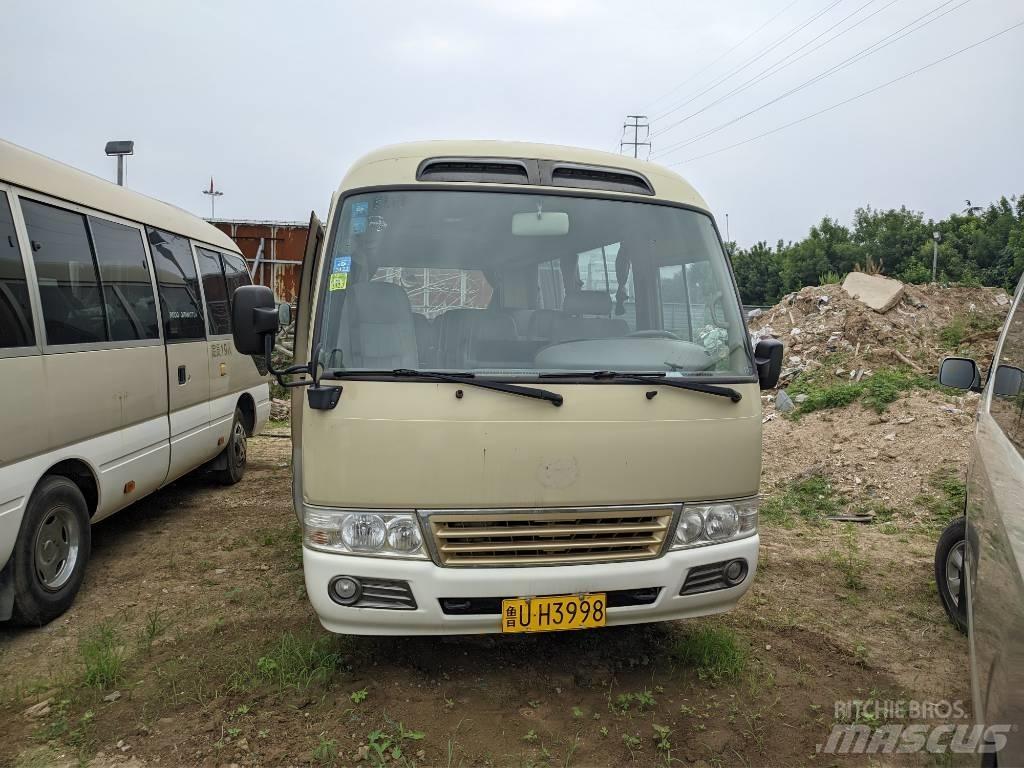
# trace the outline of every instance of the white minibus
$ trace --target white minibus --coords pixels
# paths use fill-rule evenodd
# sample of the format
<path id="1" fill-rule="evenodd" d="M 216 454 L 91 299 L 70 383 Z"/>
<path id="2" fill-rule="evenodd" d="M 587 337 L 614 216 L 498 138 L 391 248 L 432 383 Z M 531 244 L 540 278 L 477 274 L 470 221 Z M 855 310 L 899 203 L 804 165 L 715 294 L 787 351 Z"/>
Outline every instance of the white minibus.
<path id="1" fill-rule="evenodd" d="M 308 597 L 327 630 L 356 634 L 439 634 L 567 630 L 692 617 L 729 610 L 750 587 L 757 566 L 761 428 L 760 389 L 776 384 L 783 347 L 773 339 L 752 347 L 725 249 L 707 205 L 691 186 L 668 169 L 611 154 L 556 146 L 495 142 L 431 142 L 383 148 L 356 162 L 333 197 L 323 238 L 311 237 L 301 282 L 295 345 L 297 364 L 277 374 L 292 389 L 294 502 L 303 527 L 303 561 Z M 269 288 L 239 287 L 234 300 L 234 341 L 240 352 L 269 353 L 280 318 Z"/>
<path id="2" fill-rule="evenodd" d="M 245 262 L 233 241 L 209 223 L 178 209 L 0 140 L 0 618 L 38 626 L 66 611 L 81 586 L 90 551 L 90 526 L 197 467 L 206 465 L 226 484 L 240 481 L 246 466 L 246 437 L 259 431 L 269 415 L 269 385 L 252 358 L 237 353 L 231 343 L 231 294 L 251 282 Z"/>

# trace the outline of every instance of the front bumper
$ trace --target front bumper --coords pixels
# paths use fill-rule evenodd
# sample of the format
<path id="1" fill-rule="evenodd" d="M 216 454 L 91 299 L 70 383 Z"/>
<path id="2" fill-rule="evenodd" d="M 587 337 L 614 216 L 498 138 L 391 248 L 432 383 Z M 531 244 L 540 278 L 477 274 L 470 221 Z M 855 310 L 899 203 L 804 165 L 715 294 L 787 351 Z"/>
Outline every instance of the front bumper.
<path id="1" fill-rule="evenodd" d="M 469 568 L 439 567 L 432 562 L 353 556 L 321 552 L 303 547 L 304 574 L 308 596 L 324 627 L 334 633 L 364 635 L 415 635 L 478 634 L 500 632 L 500 614 L 452 615 L 442 612 L 440 598 L 484 598 L 571 594 L 661 587 L 657 599 L 649 605 L 609 608 L 606 623 L 611 626 L 689 618 L 729 611 L 749 588 L 756 571 L 760 538 L 756 535 L 744 539 L 689 550 L 671 551 L 655 559 L 619 563 L 509 568 Z M 413 611 L 339 606 L 328 596 L 328 583 L 338 575 L 408 581 L 418 606 Z M 679 595 L 690 568 L 740 557 L 748 562 L 748 575 L 738 586 L 693 595 Z"/>

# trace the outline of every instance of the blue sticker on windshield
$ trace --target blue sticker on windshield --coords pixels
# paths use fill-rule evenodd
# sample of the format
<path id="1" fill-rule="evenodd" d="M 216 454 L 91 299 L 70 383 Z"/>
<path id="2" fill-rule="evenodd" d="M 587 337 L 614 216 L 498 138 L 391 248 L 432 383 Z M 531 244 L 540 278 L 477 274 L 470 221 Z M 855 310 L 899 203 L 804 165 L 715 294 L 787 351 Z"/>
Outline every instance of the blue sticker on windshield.
<path id="1" fill-rule="evenodd" d="M 360 216 L 364 216 L 368 215 L 369 207 L 369 203 L 365 200 L 360 202 L 354 202 L 352 206 L 352 215 L 353 219 Z"/>
<path id="2" fill-rule="evenodd" d="M 351 269 L 352 258 L 351 255 L 344 255 L 333 258 L 331 272 L 333 273 L 349 273 Z"/>
<path id="3" fill-rule="evenodd" d="M 366 230 L 367 222 L 367 216 L 357 217 L 353 217 L 351 221 L 351 233 L 355 235 L 363 234 Z"/>

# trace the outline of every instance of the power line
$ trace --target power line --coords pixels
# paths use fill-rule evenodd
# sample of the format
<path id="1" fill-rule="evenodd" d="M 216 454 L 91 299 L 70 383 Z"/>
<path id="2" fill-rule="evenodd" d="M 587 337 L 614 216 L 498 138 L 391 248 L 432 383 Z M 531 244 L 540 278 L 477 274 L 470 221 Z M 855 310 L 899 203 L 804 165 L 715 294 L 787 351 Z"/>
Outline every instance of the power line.
<path id="1" fill-rule="evenodd" d="M 925 65 L 865 91 L 798 119 L 744 140 L 706 153 L 669 164 L 672 167 L 708 157 L 755 141 L 776 133 L 874 93 L 955 57 L 965 52 L 999 37 L 1024 25 L 1024 20 Z"/>
<path id="2" fill-rule="evenodd" d="M 620 155 L 623 147 L 632 146 L 634 158 L 638 158 L 638 151 L 640 146 L 647 146 L 650 150 L 651 144 L 649 141 L 640 141 L 640 137 L 639 133 L 642 128 L 645 132 L 645 140 L 649 135 L 649 122 L 646 115 L 627 115 L 627 121 L 623 125 L 623 140 L 627 130 L 631 128 L 633 131 L 633 141 L 620 140 Z M 632 123 L 628 122 L 632 119 Z"/>
<path id="3" fill-rule="evenodd" d="M 812 78 L 751 110 L 688 139 L 680 141 L 659 152 L 657 156 L 664 156 L 703 139 L 752 115 L 794 94 L 879 51 L 936 21 L 967 4 L 970 0 L 963 0 L 953 7 L 912 29 L 907 29 L 955 0 L 946 0 L 944 2 L 894 32 L 890 33 L 874 43 Z"/>
<path id="4" fill-rule="evenodd" d="M 747 60 L 742 64 L 717 80 L 706 88 L 654 118 L 654 123 L 681 109 L 698 98 L 704 95 L 767 54 L 792 37 L 843 1 L 844 0 L 834 0 L 831 4 L 788 32 Z"/>
<path id="5" fill-rule="evenodd" d="M 655 106 L 654 105 L 675 93 L 702 74 L 713 67 L 764 29 L 800 0 L 792 0 L 786 6 L 753 31 L 736 44 L 721 54 L 712 61 L 700 69 L 685 80 L 672 88 L 655 99 L 647 107 Z"/>
<path id="6" fill-rule="evenodd" d="M 653 136 L 656 137 L 704 112 L 752 86 L 776 74 L 792 64 L 804 58 L 857 27 L 894 4 L 899 0 L 892 0 L 806 52 L 788 61 L 787 60 L 876 1 L 869 0 L 836 23 L 765 69 L 727 93 L 667 127 L 656 131 Z"/>

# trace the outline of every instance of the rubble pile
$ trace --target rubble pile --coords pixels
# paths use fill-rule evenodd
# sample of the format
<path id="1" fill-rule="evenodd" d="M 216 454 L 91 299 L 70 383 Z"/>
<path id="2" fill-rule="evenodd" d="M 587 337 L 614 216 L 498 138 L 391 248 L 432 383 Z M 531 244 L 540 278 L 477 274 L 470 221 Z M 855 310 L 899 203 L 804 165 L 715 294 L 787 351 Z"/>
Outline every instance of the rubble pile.
<path id="1" fill-rule="evenodd" d="M 1011 300 L 1003 289 L 928 285 L 904 285 L 886 278 L 855 273 L 860 281 L 881 280 L 899 285 L 894 301 L 891 293 L 886 297 L 887 311 L 876 311 L 839 285 L 809 286 L 786 296 L 774 307 L 752 313 L 749 324 L 753 339 L 778 338 L 784 342 L 785 353 L 780 387 L 784 387 L 800 372 L 818 367 L 831 355 L 841 353 L 847 369 L 837 368 L 834 374 L 858 381 L 876 369 L 888 366 L 907 367 L 920 373 L 934 373 L 944 354 L 950 354 L 940 345 L 939 332 L 960 316 L 976 314 L 1000 318 L 1005 315 Z M 997 335 L 997 331 L 986 331 L 969 340 L 973 349 L 992 356 Z M 852 289 L 857 296 L 863 287 L 855 284 Z"/>

